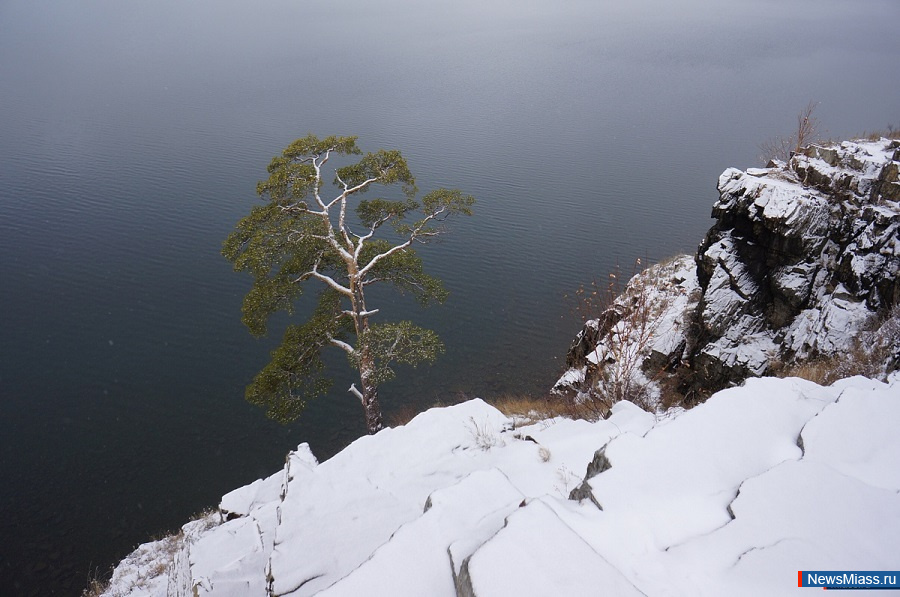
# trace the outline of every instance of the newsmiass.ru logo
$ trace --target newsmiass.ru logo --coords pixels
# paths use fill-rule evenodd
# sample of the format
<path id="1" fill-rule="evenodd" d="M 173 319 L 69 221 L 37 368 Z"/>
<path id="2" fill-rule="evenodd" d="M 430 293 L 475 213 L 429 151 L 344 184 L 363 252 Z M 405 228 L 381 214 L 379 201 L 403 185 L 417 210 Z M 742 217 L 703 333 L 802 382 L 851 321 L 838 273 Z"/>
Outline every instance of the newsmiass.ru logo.
<path id="1" fill-rule="evenodd" d="M 900 589 L 898 582 L 900 572 L 894 571 L 798 571 L 798 587 L 813 587 L 835 589 L 854 589 L 861 588 Z"/>

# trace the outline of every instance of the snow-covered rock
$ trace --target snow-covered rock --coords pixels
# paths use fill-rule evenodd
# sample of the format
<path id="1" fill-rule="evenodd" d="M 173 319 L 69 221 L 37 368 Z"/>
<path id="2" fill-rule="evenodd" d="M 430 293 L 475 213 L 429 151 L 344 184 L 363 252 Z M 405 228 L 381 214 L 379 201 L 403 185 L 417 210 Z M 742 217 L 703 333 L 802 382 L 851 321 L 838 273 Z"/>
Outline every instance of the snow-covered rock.
<path id="1" fill-rule="evenodd" d="M 588 321 L 569 352 L 568 369 L 554 387 L 558 393 L 609 395 L 608 383 L 623 367 L 640 372 L 647 379 L 657 379 L 682 365 L 681 392 L 714 390 L 803 361 L 846 353 L 859 342 L 861 333 L 900 302 L 900 141 L 883 140 L 847 142 L 827 147 L 812 145 L 786 163 L 772 163 L 769 168 L 727 169 L 718 180 L 719 198 L 712 209 L 715 221 L 690 264 L 687 256 L 677 259 L 679 280 L 693 280 L 682 296 L 694 297 L 687 306 L 679 302 L 670 279 L 652 268 L 636 276 L 612 307 L 595 320 Z M 672 306 L 665 312 L 678 323 L 678 341 L 662 352 L 643 341 L 637 366 L 629 350 L 623 350 L 617 337 L 634 338 L 642 319 L 631 306 L 639 294 L 649 294 L 651 301 Z M 900 349 L 884 350 L 884 375 L 900 362 Z M 615 325 L 631 327 L 631 333 L 611 333 Z"/>
<path id="2" fill-rule="evenodd" d="M 810 146 L 786 164 L 774 164 L 767 169 L 726 170 L 719 179 L 720 197 L 712 209 L 716 221 L 697 252 L 698 276 L 703 295 L 697 319 L 699 338 L 691 361 L 705 385 L 719 386 L 768 371 L 772 364 L 833 355 L 849 349 L 857 335 L 879 310 L 883 312 L 900 301 L 900 205 L 897 201 L 897 160 L 900 156 L 900 142 L 885 140 L 846 142 L 830 147 Z"/>
<path id="3" fill-rule="evenodd" d="M 585 399 L 593 393 L 608 399 L 605 408 L 620 400 L 629 400 L 653 411 L 659 392 L 646 375 L 648 371 L 670 368 L 680 363 L 688 348 L 692 322 L 701 294 L 693 258 L 685 255 L 649 267 L 632 278 L 624 290 L 597 319 L 587 321 L 567 355 L 567 370 L 554 386 L 554 392 L 579 400 Z"/>
<path id="4" fill-rule="evenodd" d="M 404 426 L 359 439 L 333 458 L 318 464 L 305 444 L 289 455 L 282 471 L 223 496 L 220 513 L 186 525 L 180 537 L 142 546 L 118 566 L 107 594 L 155 597 L 201 595 L 409 595 L 494 597 L 540 595 L 794 595 L 797 569 L 893 570 L 900 547 L 900 439 L 894 428 L 900 414 L 900 373 L 886 384 L 857 376 L 825 388 L 800 379 L 751 379 L 742 387 L 725 390 L 691 410 L 660 418 L 624 401 L 614 405 L 608 419 L 597 421 L 555 419 L 521 427 L 481 400 L 425 412 Z"/>

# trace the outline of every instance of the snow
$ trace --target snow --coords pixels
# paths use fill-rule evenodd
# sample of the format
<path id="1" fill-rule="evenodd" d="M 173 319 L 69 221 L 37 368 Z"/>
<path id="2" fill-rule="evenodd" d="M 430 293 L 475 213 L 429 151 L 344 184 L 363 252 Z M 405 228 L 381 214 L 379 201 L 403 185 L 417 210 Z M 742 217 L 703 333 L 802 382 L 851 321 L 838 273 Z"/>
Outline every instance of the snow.
<path id="1" fill-rule="evenodd" d="M 422 515 L 402 527 L 362 565 L 342 580 L 319 594 L 323 596 L 394 595 L 454 595 L 455 579 L 463 561 L 483 543 L 503 528 L 506 518 L 518 508 L 524 497 L 497 468 L 474 472 L 453 486 L 438 490 L 429 497 L 428 508 Z M 413 561 L 421 573 L 409 575 L 408 570 Z M 448 554 L 453 565 L 448 567 Z"/>
<path id="2" fill-rule="evenodd" d="M 480 597 L 539 595 L 794 595 L 797 569 L 891 570 L 900 550 L 900 438 L 894 427 L 900 418 L 900 374 L 886 384 L 856 376 L 825 388 L 800 379 L 750 379 L 744 386 L 722 391 L 694 409 L 655 416 L 623 401 L 614 406 L 609 419 L 593 422 L 558 418 L 516 428 L 513 421 L 480 399 L 426 412 L 404 426 L 362 438 L 331 459 L 318 464 L 305 444 L 289 455 L 282 471 L 223 496 L 221 512 L 233 518 L 219 523 L 217 513 L 184 526 L 183 536 L 142 546 L 120 564 L 107 595 L 323 595 L 476 595 Z M 611 466 L 585 480 L 588 465 L 600 449 Z M 592 499 L 570 500 L 570 491 L 580 486 Z M 174 565 L 160 566 L 175 548 Z"/>
<path id="3" fill-rule="evenodd" d="M 576 386 L 584 382 L 586 373 L 586 367 L 582 367 L 567 369 L 556 383 L 556 385 L 565 386 L 569 385 Z M 592 362 L 595 362 L 594 357 L 596 350 L 587 356 L 587 359 Z"/>
<path id="4" fill-rule="evenodd" d="M 758 288 L 743 262 L 737 259 L 733 241 L 729 236 L 710 246 L 705 255 L 717 265 L 713 271 L 704 294 L 703 318 L 710 330 L 722 336 L 728 329 L 749 307 L 749 298 L 758 292 Z"/>
<path id="5" fill-rule="evenodd" d="M 222 497 L 219 508 L 226 517 L 239 516 L 246 516 L 260 506 L 273 501 L 280 495 L 282 488 L 282 482 L 276 475 L 265 480 L 260 479 L 248 485 L 235 490 Z"/>
<path id="6" fill-rule="evenodd" d="M 606 594 L 626 597 L 642 595 L 640 591 L 600 554 L 589 545 L 545 503 L 538 499 L 510 515 L 506 526 L 472 556 L 466 567 L 472 592 L 479 597 L 574 595 L 593 595 Z"/>
<path id="7" fill-rule="evenodd" d="M 729 519 L 727 509 L 742 480 L 758 474 L 785 460 L 801 456 L 796 440 L 804 423 L 822 407 L 824 402 L 803 399 L 796 395 L 788 398 L 771 389 L 785 382 L 771 379 L 751 379 L 745 388 L 727 390 L 720 393 L 719 399 L 680 417 L 678 423 L 652 430 L 643 437 L 627 435 L 612 441 L 605 452 L 613 467 L 589 482 L 596 500 L 606 512 L 632 519 L 640 525 L 655 549 L 662 550 L 724 525 Z"/>
<path id="8" fill-rule="evenodd" d="M 261 573 L 264 569 L 272 546 L 266 544 L 260 532 L 260 526 L 256 517 L 247 517 L 229 521 L 216 528 L 216 533 L 203 534 L 191 545 L 189 561 L 190 565 L 190 575 L 193 580 L 194 592 L 198 595 L 236 595 L 263 594 L 265 589 L 265 578 Z M 274 516 L 270 516 L 267 522 L 271 524 L 275 522 Z M 248 574 L 249 570 L 256 574 Z"/>
<path id="9" fill-rule="evenodd" d="M 807 299 L 812 289 L 812 282 L 816 273 L 817 265 L 813 263 L 800 263 L 779 268 L 772 272 L 772 282 L 781 294 L 793 299 L 798 305 Z"/>
<path id="10" fill-rule="evenodd" d="M 896 533 L 900 520 L 900 498 L 897 493 L 873 487 L 843 476 L 821 463 L 802 460 L 785 462 L 744 483 L 732 507 L 736 520 L 717 532 L 675 549 L 668 554 L 671 566 L 688 570 L 703 568 L 713 572 L 712 582 L 690 585 L 690 595 L 758 595 L 788 594 L 787 583 L 790 570 L 818 569 L 829 570 L 889 570 L 896 566 L 895 554 L 900 553 L 900 538 Z"/>
<path id="11" fill-rule="evenodd" d="M 755 218 L 778 222 L 790 233 L 796 235 L 819 236 L 828 225 L 828 198 L 817 191 L 801 187 L 796 180 L 786 177 L 781 169 L 749 169 L 746 173 L 734 168 L 728 168 L 719 179 L 719 189 L 721 196 L 716 205 L 717 209 L 733 209 L 738 202 L 749 202 L 752 206 L 751 211 Z M 831 168 L 819 160 L 815 160 L 827 168 Z"/>
<path id="12" fill-rule="evenodd" d="M 802 431 L 803 444 L 806 452 L 805 461 L 819 461 L 843 475 L 855 477 L 864 484 L 900 492 L 900 442 L 892 440 L 897 431 L 886 425 L 870 425 L 869 422 L 881 418 L 900 422 L 900 400 L 886 393 L 873 392 L 867 388 L 865 378 L 855 378 L 837 383 L 836 387 L 847 385 L 834 405 L 809 422 Z"/>
<path id="13" fill-rule="evenodd" d="M 762 217 L 773 222 L 781 222 L 787 231 L 797 236 L 821 236 L 827 228 L 829 216 L 828 199 L 818 193 L 807 192 L 798 194 L 796 186 L 790 187 L 768 184 L 766 188 L 768 198 L 762 212 Z M 759 204 L 761 199 L 757 199 L 755 204 Z"/>

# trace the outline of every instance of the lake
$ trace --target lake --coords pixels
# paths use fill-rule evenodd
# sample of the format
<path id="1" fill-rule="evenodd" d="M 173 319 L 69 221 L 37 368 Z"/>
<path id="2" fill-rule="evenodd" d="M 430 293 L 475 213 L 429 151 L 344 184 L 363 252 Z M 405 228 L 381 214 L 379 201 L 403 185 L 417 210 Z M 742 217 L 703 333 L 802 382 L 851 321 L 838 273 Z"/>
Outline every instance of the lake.
<path id="1" fill-rule="evenodd" d="M 218 253 L 233 224 L 255 204 L 255 187 L 270 159 L 293 139 L 310 134 L 358 135 L 361 149 L 400 148 L 424 192 L 443 185 L 477 196 L 476 216 L 455 221 L 443 242 L 421 250 L 428 271 L 444 280 L 452 295 L 445 305 L 421 310 L 407 298 L 381 292 L 369 302 L 388 319 L 410 318 L 442 335 L 448 350 L 434 366 L 407 370 L 380 390 L 386 416 L 470 397 L 545 392 L 562 369 L 566 350 L 580 326 L 565 295 L 616 268 L 694 250 L 707 228 L 718 175 L 728 166 L 758 166 L 758 143 L 792 131 L 798 111 L 814 99 L 825 136 L 842 137 L 900 124 L 900 4 L 893 0 L 692 0 L 430 1 L 237 1 L 3 0 L 0 4 L 0 558 L 0 595 L 74 595 L 138 544 L 173 529 L 231 489 L 279 470 L 286 452 L 304 441 L 323 460 L 364 432 L 362 409 L 344 389 L 353 379 L 336 353 L 334 391 L 313 403 L 299 421 L 283 428 L 243 401 L 243 388 L 266 362 L 286 319 L 278 318 L 269 337 L 257 341 L 240 324 L 240 303 L 251 282 Z"/>

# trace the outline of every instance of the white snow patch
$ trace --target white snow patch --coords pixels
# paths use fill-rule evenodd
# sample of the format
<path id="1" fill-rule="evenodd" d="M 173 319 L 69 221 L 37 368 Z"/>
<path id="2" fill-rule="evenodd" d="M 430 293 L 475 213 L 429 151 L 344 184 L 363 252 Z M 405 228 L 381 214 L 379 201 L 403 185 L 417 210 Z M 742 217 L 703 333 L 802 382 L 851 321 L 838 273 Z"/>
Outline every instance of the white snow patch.
<path id="1" fill-rule="evenodd" d="M 797 569 L 891 569 L 900 547 L 900 438 L 894 427 L 900 415 L 900 375 L 894 374 L 888 385 L 857 377 L 824 388 L 799 379 L 756 379 L 718 394 L 696 408 L 660 420 L 625 401 L 614 406 L 609 420 L 594 422 L 555 419 L 512 430 L 508 418 L 480 400 L 424 413 L 405 426 L 362 438 L 331 459 L 316 465 L 300 452 L 288 458 L 285 491 L 273 492 L 278 474 L 229 494 L 222 502 L 247 515 L 211 528 L 201 522 L 188 525 L 174 566 L 150 579 L 149 568 L 159 569 L 158 544 L 147 544 L 121 563 L 107 595 L 267 595 L 267 582 L 277 595 L 456 595 L 471 589 L 480 597 L 562 594 L 614 595 L 794 595 Z M 597 450 L 603 446 L 611 467 L 587 481 L 594 500 L 567 500 Z M 498 440 L 486 447 L 471 424 Z M 272 545 L 263 538 L 274 532 Z"/>

